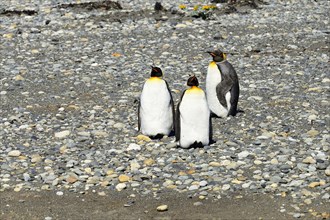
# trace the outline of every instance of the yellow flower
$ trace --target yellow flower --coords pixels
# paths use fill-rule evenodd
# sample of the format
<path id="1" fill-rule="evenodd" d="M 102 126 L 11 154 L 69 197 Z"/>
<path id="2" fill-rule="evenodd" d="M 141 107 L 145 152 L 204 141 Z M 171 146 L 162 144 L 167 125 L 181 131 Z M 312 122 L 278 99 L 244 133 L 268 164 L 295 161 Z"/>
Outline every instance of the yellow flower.
<path id="1" fill-rule="evenodd" d="M 199 9 L 199 5 L 195 5 L 193 9 L 195 11 L 197 11 Z"/>
<path id="2" fill-rule="evenodd" d="M 210 8 L 210 6 L 209 5 L 205 5 L 201 8 L 204 10 L 209 10 Z"/>
<path id="3" fill-rule="evenodd" d="M 204 10 L 208 10 L 214 9 L 218 8 L 214 5 L 205 5 L 201 8 Z"/>
<path id="4" fill-rule="evenodd" d="M 186 9 L 186 5 L 182 4 L 178 6 L 180 7 L 179 8 L 182 10 Z"/>

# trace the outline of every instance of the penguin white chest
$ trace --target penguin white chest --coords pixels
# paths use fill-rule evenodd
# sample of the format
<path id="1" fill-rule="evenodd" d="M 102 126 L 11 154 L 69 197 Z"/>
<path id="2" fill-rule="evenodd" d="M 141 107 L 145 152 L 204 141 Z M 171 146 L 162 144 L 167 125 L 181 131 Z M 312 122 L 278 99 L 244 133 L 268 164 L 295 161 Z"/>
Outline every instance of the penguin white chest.
<path id="1" fill-rule="evenodd" d="M 206 80 L 206 88 L 207 100 L 209 107 L 212 112 L 218 116 L 223 117 L 227 117 L 228 113 L 228 109 L 220 104 L 220 102 L 218 98 L 217 93 L 216 87 L 221 81 L 222 80 L 220 71 L 219 71 L 218 67 L 215 62 L 211 62 L 208 68 Z M 226 99 L 230 98 L 229 95 L 226 94 Z"/>
<path id="2" fill-rule="evenodd" d="M 161 79 L 148 79 L 143 88 L 140 99 L 140 121 L 141 125 L 140 129 L 143 134 L 152 136 L 154 135 L 161 134 L 168 135 L 172 129 L 173 121 L 173 115 L 171 101 L 171 96 L 165 81 Z"/>
<path id="3" fill-rule="evenodd" d="M 180 115 L 180 146 L 184 148 L 188 148 L 195 142 L 200 142 L 204 145 L 209 144 L 209 138 L 210 126 L 209 122 L 210 112 L 204 92 L 200 88 L 199 91 L 187 91 L 183 97 L 179 107 Z"/>

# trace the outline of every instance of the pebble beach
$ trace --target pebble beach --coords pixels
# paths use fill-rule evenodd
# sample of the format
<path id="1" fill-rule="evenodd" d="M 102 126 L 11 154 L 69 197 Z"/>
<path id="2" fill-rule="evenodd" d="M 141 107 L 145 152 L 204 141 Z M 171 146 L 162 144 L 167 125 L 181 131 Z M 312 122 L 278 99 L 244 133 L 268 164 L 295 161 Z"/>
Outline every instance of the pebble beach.
<path id="1" fill-rule="evenodd" d="M 292 200 L 289 211 L 284 205 L 278 211 L 294 218 L 319 219 L 330 218 L 329 210 L 317 211 L 313 208 L 322 204 L 329 207 L 330 171 L 329 96 L 330 82 L 329 17 L 330 3 L 326 1 L 293 0 L 289 1 L 272 0 L 264 1 L 254 1 L 257 5 L 220 3 L 214 4 L 217 8 L 210 10 L 202 9 L 202 5 L 211 5 L 209 1 L 161 1 L 163 10 L 154 11 L 155 2 L 150 0 L 109 2 L 96 0 L 92 6 L 85 1 L 14 1 L 5 2 L 0 9 L 0 192 L 34 192 L 51 191 L 60 197 L 67 192 L 79 194 L 90 192 L 103 196 L 110 192 L 124 193 L 130 191 L 140 195 L 156 197 L 164 191 L 169 191 L 198 198 L 201 204 L 207 199 L 213 201 L 239 194 L 265 194 L 277 197 L 288 197 Z M 205 51 L 219 48 L 227 53 L 229 62 L 234 66 L 238 75 L 241 89 L 238 107 L 240 111 L 236 117 L 212 118 L 214 143 L 202 148 L 182 149 L 177 147 L 173 137 L 164 137 L 159 140 L 152 140 L 138 132 L 137 107 L 143 83 L 149 77 L 151 64 L 161 67 L 172 93 L 176 105 L 189 77 L 194 74 L 199 78 L 200 87 L 204 89 L 207 67 L 212 58 Z M 196 16 L 196 4 L 206 17 Z"/>

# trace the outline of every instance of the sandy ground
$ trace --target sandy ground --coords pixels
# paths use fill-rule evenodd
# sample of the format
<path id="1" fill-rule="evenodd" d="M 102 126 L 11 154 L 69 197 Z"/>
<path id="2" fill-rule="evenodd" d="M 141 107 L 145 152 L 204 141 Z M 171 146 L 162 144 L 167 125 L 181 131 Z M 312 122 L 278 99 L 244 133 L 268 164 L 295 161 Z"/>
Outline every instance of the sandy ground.
<path id="1" fill-rule="evenodd" d="M 201 200 L 195 197 L 191 197 L 187 194 L 180 194 L 173 192 L 162 192 L 157 198 L 150 196 L 146 196 L 135 194 L 134 198 L 130 196 L 135 192 L 125 192 L 108 194 L 101 196 L 96 193 L 90 192 L 82 195 L 77 193 L 65 192 L 61 197 L 52 191 L 46 192 L 11 192 L 7 191 L 0 194 L 1 208 L 1 212 L 0 219 L 88 219 L 295 219 L 287 213 L 295 210 L 290 206 L 292 198 L 279 196 L 275 197 L 263 194 L 237 195 L 230 198 L 221 198 L 215 201 L 212 199 Z M 323 217 L 313 217 L 309 212 L 306 206 L 305 216 L 301 216 L 300 219 L 320 219 Z M 316 212 L 321 213 L 327 210 L 326 204 L 318 204 Z M 163 212 L 156 211 L 157 207 L 163 204 L 168 205 L 168 210 Z M 197 202 L 203 202 L 198 206 L 193 204 Z M 285 213 L 280 212 L 281 209 L 286 209 Z"/>

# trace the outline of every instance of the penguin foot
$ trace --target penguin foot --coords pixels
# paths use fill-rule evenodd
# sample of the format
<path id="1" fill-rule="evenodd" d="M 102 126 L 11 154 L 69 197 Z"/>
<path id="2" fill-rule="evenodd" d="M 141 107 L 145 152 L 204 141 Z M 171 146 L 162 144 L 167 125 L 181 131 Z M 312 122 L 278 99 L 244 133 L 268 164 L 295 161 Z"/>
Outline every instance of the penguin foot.
<path id="1" fill-rule="evenodd" d="M 245 113 L 245 111 L 241 109 L 239 109 L 238 108 L 237 113 Z"/>
<path id="2" fill-rule="evenodd" d="M 216 143 L 216 141 L 212 139 L 209 140 L 209 145 Z"/>
<path id="3" fill-rule="evenodd" d="M 210 117 L 213 118 L 222 118 L 220 117 L 214 113 L 212 112 L 211 111 Z"/>
<path id="4" fill-rule="evenodd" d="M 242 111 L 244 110 L 238 109 L 236 111 L 228 115 L 229 116 L 234 116 L 232 117 L 239 115 L 246 112 Z"/>
<path id="5" fill-rule="evenodd" d="M 202 148 L 205 146 L 201 143 L 203 142 L 199 142 L 195 141 L 194 143 L 190 145 L 190 148 Z"/>
<path id="6" fill-rule="evenodd" d="M 169 134 L 168 136 L 170 137 L 175 136 L 175 131 L 173 129 Z"/>
<path id="7" fill-rule="evenodd" d="M 150 138 L 154 140 L 155 139 L 162 139 L 164 135 L 165 134 L 156 134 L 158 135 L 149 136 Z"/>
<path id="8" fill-rule="evenodd" d="M 189 146 L 185 147 L 182 147 L 179 143 L 178 141 L 177 146 L 179 148 L 187 149 L 194 148 L 202 148 L 205 146 L 201 143 L 203 142 L 199 142 L 195 141 L 194 143 Z"/>
<path id="9" fill-rule="evenodd" d="M 240 109 L 236 109 L 238 110 L 232 112 L 228 114 L 228 117 L 231 116 L 235 117 L 236 116 L 240 114 L 245 113 L 244 110 Z"/>

